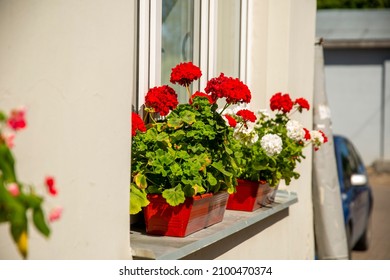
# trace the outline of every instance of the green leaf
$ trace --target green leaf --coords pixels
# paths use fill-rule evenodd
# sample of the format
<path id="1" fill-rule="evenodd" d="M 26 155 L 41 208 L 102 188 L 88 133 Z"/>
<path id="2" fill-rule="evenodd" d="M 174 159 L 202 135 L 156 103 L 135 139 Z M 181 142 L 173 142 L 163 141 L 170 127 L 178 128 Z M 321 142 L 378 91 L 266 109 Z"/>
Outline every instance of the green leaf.
<path id="1" fill-rule="evenodd" d="M 230 172 L 226 171 L 222 162 L 220 161 L 216 162 L 214 162 L 213 161 L 212 166 L 223 174 L 229 177 L 231 177 L 233 174 Z"/>
<path id="2" fill-rule="evenodd" d="M 33 209 L 33 221 L 35 226 L 44 236 L 48 237 L 50 234 L 50 230 L 45 220 L 43 211 L 41 207 L 39 207 Z"/>
<path id="3" fill-rule="evenodd" d="M 143 190 L 138 189 L 134 184 L 131 184 L 130 187 L 130 214 L 136 214 L 142 210 L 142 207 L 146 207 L 149 203 L 149 201 L 147 199 L 147 195 L 145 191 Z"/>
<path id="4" fill-rule="evenodd" d="M 190 111 L 184 111 L 180 113 L 180 116 L 182 120 L 186 123 L 190 125 L 194 123 L 196 121 L 196 117 L 194 113 Z"/>
<path id="5" fill-rule="evenodd" d="M 217 180 L 209 171 L 207 174 L 207 180 L 210 184 L 211 186 L 215 186 L 217 184 Z"/>
<path id="6" fill-rule="evenodd" d="M 166 200 L 168 204 L 172 206 L 176 206 L 184 202 L 185 200 L 185 194 L 181 188 L 181 187 L 180 183 L 177 187 L 169 189 L 164 190 L 162 194 L 162 195 Z"/>
<path id="7" fill-rule="evenodd" d="M 0 159 L 1 157 L 0 164 L 0 171 L 2 172 L 3 180 L 6 182 L 16 182 L 16 176 L 14 167 L 15 163 L 15 161 L 10 150 L 9 149 L 5 144 L 0 144 Z"/>
<path id="8" fill-rule="evenodd" d="M 167 123 L 168 127 L 172 127 L 172 128 L 176 129 L 180 128 L 183 124 L 183 122 L 179 117 L 175 116 L 171 116 L 168 120 Z"/>
<path id="9" fill-rule="evenodd" d="M 141 189 L 146 189 L 147 187 L 147 183 L 146 176 L 144 175 L 145 174 L 139 173 L 135 176 L 134 177 L 134 181 L 138 188 Z"/>

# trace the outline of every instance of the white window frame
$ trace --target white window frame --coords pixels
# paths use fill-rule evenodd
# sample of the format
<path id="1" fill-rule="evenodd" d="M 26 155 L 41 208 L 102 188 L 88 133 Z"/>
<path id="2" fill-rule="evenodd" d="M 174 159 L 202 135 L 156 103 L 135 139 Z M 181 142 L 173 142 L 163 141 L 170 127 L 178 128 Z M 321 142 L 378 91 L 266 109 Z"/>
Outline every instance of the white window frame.
<path id="1" fill-rule="evenodd" d="M 162 0 L 139 0 L 138 9 L 138 65 L 137 110 L 139 110 L 144 101 L 144 97 L 150 88 L 161 84 L 161 41 L 162 19 Z M 199 82 L 194 85 L 194 90 L 204 90 L 208 80 L 218 75 L 216 72 L 216 43 L 217 21 L 218 2 L 214 0 L 194 0 L 194 55 L 193 60 L 198 62 L 203 74 Z M 240 56 L 239 77 L 245 84 L 247 81 L 247 53 L 248 39 L 247 35 L 248 23 L 248 0 L 240 0 L 241 7 L 240 16 L 241 27 L 240 34 Z"/>

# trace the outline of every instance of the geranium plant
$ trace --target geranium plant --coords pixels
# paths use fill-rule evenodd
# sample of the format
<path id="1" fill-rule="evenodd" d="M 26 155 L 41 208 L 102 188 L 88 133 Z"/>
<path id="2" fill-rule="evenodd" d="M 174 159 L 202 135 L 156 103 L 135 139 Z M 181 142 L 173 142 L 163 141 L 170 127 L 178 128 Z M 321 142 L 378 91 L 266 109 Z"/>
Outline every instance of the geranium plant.
<path id="1" fill-rule="evenodd" d="M 47 238 L 50 234 L 50 230 L 49 223 L 59 219 L 62 211 L 62 207 L 53 207 L 50 212 L 47 218 L 43 206 L 44 200 L 44 196 L 38 193 L 40 191 L 30 184 L 26 184 L 20 181 L 17 175 L 14 157 L 12 151 L 14 144 L 14 139 L 17 132 L 25 128 L 27 124 L 25 116 L 26 112 L 25 108 L 21 107 L 13 110 L 8 115 L 0 110 L 0 223 L 8 223 L 10 227 L 10 233 L 21 255 L 26 259 L 28 252 L 28 236 L 29 224 L 31 220 L 37 230 Z M 58 192 L 57 188 L 55 184 L 55 179 L 51 176 L 47 176 L 42 185 L 43 190 L 51 196 L 56 196 Z"/>
<path id="2" fill-rule="evenodd" d="M 328 141 L 326 136 L 322 131 L 310 130 L 304 128 L 302 124 L 296 120 L 291 119 L 292 115 L 297 112 L 301 113 L 305 110 L 309 110 L 310 106 L 307 100 L 303 98 L 298 98 L 293 101 L 289 94 L 283 94 L 279 92 L 272 96 L 270 100 L 270 108 L 274 115 L 273 116 L 265 110 L 259 111 L 257 116 L 250 110 L 241 108 L 237 108 L 233 111 L 225 115 L 226 120 L 234 129 L 234 133 L 231 141 L 238 166 L 238 178 L 247 180 L 268 182 L 270 186 L 277 186 L 282 178 L 288 186 L 292 179 L 297 179 L 300 175 L 296 170 L 297 163 L 304 159 L 303 149 L 308 145 L 312 144 L 315 150 Z"/>
<path id="3" fill-rule="evenodd" d="M 191 83 L 201 77 L 201 70 L 191 62 L 177 64 L 172 70 L 170 82 L 184 86 L 187 90 L 189 102 L 185 104 L 178 104 L 177 95 L 173 89 L 167 85 L 151 88 L 145 98 L 145 113 L 142 121 L 138 114 L 132 113 L 132 125 L 131 182 L 130 189 L 131 193 L 130 210 L 131 214 L 137 213 L 148 204 L 147 194 L 161 194 L 171 206 L 182 204 L 186 198 L 205 193 L 215 193 L 224 189 L 231 193 L 235 191 L 237 170 L 230 147 L 229 136 L 233 131 L 231 127 L 224 122 L 223 111 L 233 104 L 250 102 L 251 94 L 247 86 L 238 79 L 227 77 L 223 74 L 208 81 L 205 92 L 196 92 L 192 94 L 190 90 Z M 218 108 L 218 103 L 223 103 L 222 108 Z M 146 125 L 143 120 L 149 120 Z"/>

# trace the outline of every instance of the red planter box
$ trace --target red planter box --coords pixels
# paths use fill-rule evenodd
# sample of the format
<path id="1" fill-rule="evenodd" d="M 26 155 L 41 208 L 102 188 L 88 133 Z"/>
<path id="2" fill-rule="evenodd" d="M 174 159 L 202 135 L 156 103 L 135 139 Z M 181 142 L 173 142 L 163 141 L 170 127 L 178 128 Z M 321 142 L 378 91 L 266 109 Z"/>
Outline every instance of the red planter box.
<path id="1" fill-rule="evenodd" d="M 245 211 L 251 212 L 268 204 L 272 203 L 275 196 L 275 188 L 271 188 L 268 184 L 260 184 L 259 182 L 255 181 L 242 180 L 238 179 L 238 185 L 236 188 L 236 192 L 230 195 L 228 201 L 226 209 L 230 210 L 234 210 Z"/>
<path id="2" fill-rule="evenodd" d="M 222 221 L 226 206 L 228 194 L 222 193 L 217 195 L 207 194 L 186 199 L 184 203 L 177 206 L 170 206 L 161 195 L 147 195 L 150 202 L 148 206 L 144 208 L 144 215 L 147 234 L 180 237 L 184 237 L 218 222 Z"/>
<path id="3" fill-rule="evenodd" d="M 207 219 L 206 226 L 207 227 L 220 222 L 223 220 L 224 215 L 226 208 L 227 203 L 229 196 L 230 195 L 226 192 L 218 192 L 220 193 L 213 194 L 213 195 L 210 201 L 208 217 Z"/>

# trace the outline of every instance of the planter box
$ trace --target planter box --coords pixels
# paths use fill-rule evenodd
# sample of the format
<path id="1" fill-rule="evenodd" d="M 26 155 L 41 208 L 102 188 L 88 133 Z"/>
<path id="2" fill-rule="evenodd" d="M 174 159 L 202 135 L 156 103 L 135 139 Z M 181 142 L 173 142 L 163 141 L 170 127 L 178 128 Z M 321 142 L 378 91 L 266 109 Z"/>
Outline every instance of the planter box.
<path id="1" fill-rule="evenodd" d="M 210 226 L 217 223 L 221 222 L 223 219 L 226 208 L 229 195 L 227 192 L 218 192 L 220 193 L 213 194 L 213 195 L 210 201 L 208 217 L 207 218 L 206 227 Z"/>
<path id="2" fill-rule="evenodd" d="M 150 202 L 148 206 L 143 209 L 147 234 L 165 236 L 184 237 L 211 225 L 222 221 L 226 206 L 228 195 L 227 193 L 219 193 L 215 195 L 211 194 L 206 194 L 186 199 L 184 203 L 177 206 L 170 206 L 161 195 L 147 195 Z"/>
<path id="3" fill-rule="evenodd" d="M 235 193 L 230 195 L 228 201 L 226 209 L 231 210 L 247 211 L 250 212 L 254 211 L 273 202 L 275 197 L 276 192 L 276 188 L 269 187 L 269 184 L 261 184 L 256 181 L 238 180 L 238 185 Z"/>

